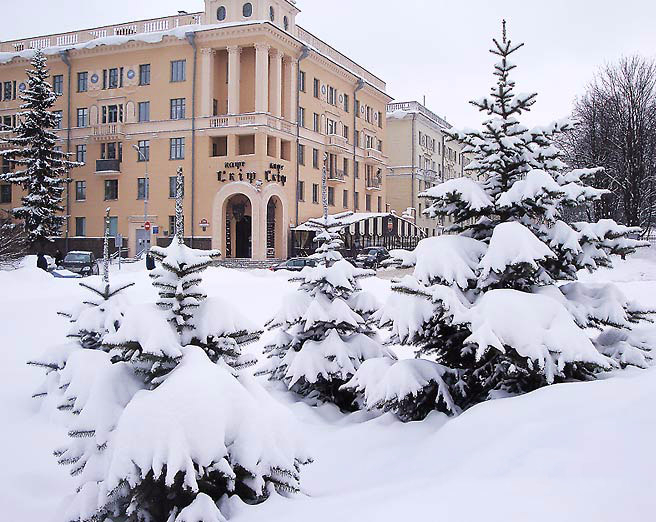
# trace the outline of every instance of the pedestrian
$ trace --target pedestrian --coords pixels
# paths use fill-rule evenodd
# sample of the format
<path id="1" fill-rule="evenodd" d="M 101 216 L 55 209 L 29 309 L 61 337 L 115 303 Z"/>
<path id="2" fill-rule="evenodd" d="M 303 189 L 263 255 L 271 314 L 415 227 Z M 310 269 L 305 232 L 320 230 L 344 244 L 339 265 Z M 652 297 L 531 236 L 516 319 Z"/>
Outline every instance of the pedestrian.
<path id="1" fill-rule="evenodd" d="M 48 270 L 48 263 L 46 258 L 43 252 L 41 250 L 37 255 L 37 267 L 47 272 Z"/>
<path id="2" fill-rule="evenodd" d="M 148 271 L 154 270 L 156 266 L 155 267 L 155 262 L 153 257 L 152 257 L 149 252 L 146 256 L 146 267 Z"/>
<path id="3" fill-rule="evenodd" d="M 63 256 L 60 250 L 58 249 L 57 248 L 54 259 L 55 265 L 56 267 L 60 267 L 63 261 Z"/>

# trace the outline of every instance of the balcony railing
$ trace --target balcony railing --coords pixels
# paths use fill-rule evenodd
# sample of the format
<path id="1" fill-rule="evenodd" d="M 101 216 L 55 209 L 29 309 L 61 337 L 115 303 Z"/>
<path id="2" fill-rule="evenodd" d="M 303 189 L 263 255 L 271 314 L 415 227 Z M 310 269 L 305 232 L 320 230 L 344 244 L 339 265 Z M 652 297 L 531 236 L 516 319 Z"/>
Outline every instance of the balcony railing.
<path id="1" fill-rule="evenodd" d="M 328 172 L 328 180 L 337 181 L 345 181 L 346 177 L 346 175 L 344 171 L 339 169 L 333 169 Z"/>
<path id="2" fill-rule="evenodd" d="M 383 180 L 382 178 L 382 174 L 376 174 L 372 175 L 368 175 L 366 180 L 367 182 L 367 189 L 381 189 L 382 187 Z"/>
<path id="3" fill-rule="evenodd" d="M 120 172 L 120 167 L 121 163 L 119 159 L 100 159 L 96 161 L 96 173 L 100 174 L 115 173 Z"/>
<path id="4" fill-rule="evenodd" d="M 452 125 L 448 123 L 445 119 L 437 115 L 415 100 L 411 102 L 401 102 L 388 104 L 387 109 L 387 114 L 400 110 L 408 112 L 418 112 L 439 125 L 448 129 L 452 128 Z"/>
<path id="5" fill-rule="evenodd" d="M 328 134 L 328 143 L 329 147 L 344 150 L 348 150 L 349 146 L 348 141 L 345 137 L 337 134 Z"/>
<path id="6" fill-rule="evenodd" d="M 208 118 L 205 124 L 211 129 L 216 129 L 236 127 L 255 126 L 263 126 L 289 133 L 293 133 L 295 128 L 293 124 L 283 119 L 272 116 L 266 113 L 250 113 L 246 114 L 227 115 Z M 202 122 L 200 127 L 203 128 Z"/>
<path id="7" fill-rule="evenodd" d="M 98 139 L 111 139 L 120 137 L 124 134 L 123 123 L 117 123 L 113 123 L 99 124 L 93 126 L 93 130 L 94 136 Z"/>
<path id="8" fill-rule="evenodd" d="M 382 152 L 376 149 L 371 148 L 367 148 L 366 151 L 366 155 L 368 159 L 371 159 L 377 162 L 384 163 L 384 160 Z"/>

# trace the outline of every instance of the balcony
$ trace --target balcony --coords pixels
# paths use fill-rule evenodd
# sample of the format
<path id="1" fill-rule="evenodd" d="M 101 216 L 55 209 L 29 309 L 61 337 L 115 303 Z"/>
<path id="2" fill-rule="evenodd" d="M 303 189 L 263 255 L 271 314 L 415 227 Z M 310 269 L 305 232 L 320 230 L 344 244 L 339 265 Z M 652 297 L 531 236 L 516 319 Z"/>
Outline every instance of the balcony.
<path id="1" fill-rule="evenodd" d="M 246 114 L 229 115 L 225 115 L 207 118 L 199 126 L 200 128 L 219 129 L 246 127 L 267 127 L 290 134 L 295 133 L 295 125 L 281 118 L 265 113 L 244 113 Z"/>
<path id="2" fill-rule="evenodd" d="M 332 153 L 343 153 L 349 150 L 348 140 L 344 137 L 337 134 L 328 134 L 328 147 Z"/>
<path id="3" fill-rule="evenodd" d="M 124 134 L 124 130 L 123 123 L 118 122 L 114 123 L 98 124 L 93 126 L 93 133 L 95 141 L 114 141 L 123 138 Z"/>
<path id="4" fill-rule="evenodd" d="M 367 148 L 366 151 L 366 158 L 370 160 L 372 160 L 378 163 L 384 163 L 384 157 L 381 151 L 378 150 L 373 148 Z"/>
<path id="5" fill-rule="evenodd" d="M 370 190 L 381 190 L 382 188 L 383 181 L 382 177 L 382 173 L 367 175 L 366 181 L 367 189 Z"/>
<path id="6" fill-rule="evenodd" d="M 344 171 L 339 169 L 332 169 L 332 170 L 328 172 L 328 180 L 331 181 L 336 181 L 345 182 L 347 177 Z"/>
<path id="7" fill-rule="evenodd" d="M 100 159 L 96 161 L 96 174 L 104 175 L 120 173 L 120 168 L 121 162 L 117 159 Z"/>

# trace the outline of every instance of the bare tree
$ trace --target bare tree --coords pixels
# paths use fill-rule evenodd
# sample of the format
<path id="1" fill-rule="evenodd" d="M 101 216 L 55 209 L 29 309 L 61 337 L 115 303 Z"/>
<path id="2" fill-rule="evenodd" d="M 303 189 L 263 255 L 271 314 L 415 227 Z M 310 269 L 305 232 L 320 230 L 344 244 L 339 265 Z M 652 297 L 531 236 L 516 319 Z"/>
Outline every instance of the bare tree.
<path id="1" fill-rule="evenodd" d="M 16 224 L 11 222 L 10 215 L 6 213 L 4 215 L 0 212 L 0 270 L 10 269 L 16 267 L 26 252 L 27 245 L 26 236 L 22 225 Z"/>
<path id="2" fill-rule="evenodd" d="M 579 124 L 574 132 L 570 133 L 562 144 L 567 152 L 569 161 L 573 166 L 596 165 L 604 167 L 604 171 L 596 174 L 595 187 L 610 189 L 611 195 L 595 205 L 596 218 L 613 218 L 631 226 L 639 226 L 648 231 L 655 219 L 656 201 L 656 63 L 639 56 L 621 59 L 618 63 L 604 66 L 588 86 L 585 94 L 575 104 L 574 115 Z"/>

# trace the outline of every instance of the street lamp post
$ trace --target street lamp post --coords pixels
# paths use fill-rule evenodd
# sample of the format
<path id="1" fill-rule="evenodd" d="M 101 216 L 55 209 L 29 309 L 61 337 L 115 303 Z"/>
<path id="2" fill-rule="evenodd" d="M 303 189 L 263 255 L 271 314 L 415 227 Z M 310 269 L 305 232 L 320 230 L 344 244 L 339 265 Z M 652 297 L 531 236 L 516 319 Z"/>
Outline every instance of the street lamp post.
<path id="1" fill-rule="evenodd" d="M 133 147 L 137 152 L 139 156 L 145 163 L 145 177 L 144 200 L 144 229 L 146 224 L 148 221 L 148 208 L 149 190 L 149 186 L 148 163 L 149 159 L 139 147 L 139 146 L 133 143 Z M 151 239 L 151 232 L 149 228 L 146 232 L 147 232 L 145 249 L 144 250 L 144 256 L 146 260 L 149 253 L 149 247 Z"/>

